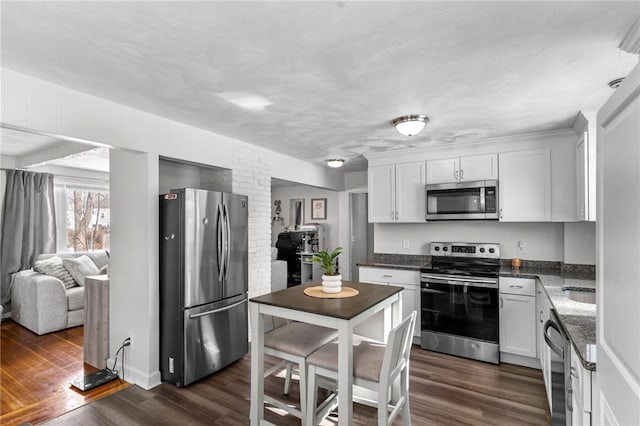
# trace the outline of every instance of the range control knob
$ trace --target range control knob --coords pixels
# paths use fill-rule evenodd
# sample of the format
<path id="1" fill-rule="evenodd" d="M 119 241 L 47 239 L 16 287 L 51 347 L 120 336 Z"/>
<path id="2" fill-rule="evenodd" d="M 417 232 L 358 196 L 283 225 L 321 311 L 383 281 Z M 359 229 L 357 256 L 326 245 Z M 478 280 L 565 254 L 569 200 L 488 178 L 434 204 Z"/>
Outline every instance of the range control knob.
<path id="1" fill-rule="evenodd" d="M 439 246 L 435 246 L 434 249 L 435 251 L 439 251 L 440 249 L 440 247 Z"/>
<path id="2" fill-rule="evenodd" d="M 490 248 L 489 251 L 489 253 L 493 254 L 495 251 L 495 249 L 494 248 Z"/>
<path id="3" fill-rule="evenodd" d="M 444 252 L 448 251 L 448 247 L 443 247 L 443 251 L 446 251 Z"/>
<path id="4" fill-rule="evenodd" d="M 480 253 L 484 253 L 485 252 L 485 248 L 481 248 L 479 249 Z"/>

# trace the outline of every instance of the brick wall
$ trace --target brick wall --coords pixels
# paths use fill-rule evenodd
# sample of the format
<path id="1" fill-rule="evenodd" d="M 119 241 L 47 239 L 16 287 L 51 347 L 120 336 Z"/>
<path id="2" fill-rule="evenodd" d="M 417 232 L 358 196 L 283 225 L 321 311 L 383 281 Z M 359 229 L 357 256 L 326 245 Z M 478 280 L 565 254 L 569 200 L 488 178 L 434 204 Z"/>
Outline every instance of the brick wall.
<path id="1" fill-rule="evenodd" d="M 270 292 L 271 270 L 271 255 L 270 251 L 271 239 L 270 211 L 271 197 L 271 171 L 266 158 L 266 153 L 264 149 L 252 145 L 239 143 L 233 150 L 232 162 L 233 166 L 232 173 L 232 193 L 247 195 L 249 207 L 248 216 L 248 234 L 249 250 L 248 257 L 249 279 L 249 298 Z"/>

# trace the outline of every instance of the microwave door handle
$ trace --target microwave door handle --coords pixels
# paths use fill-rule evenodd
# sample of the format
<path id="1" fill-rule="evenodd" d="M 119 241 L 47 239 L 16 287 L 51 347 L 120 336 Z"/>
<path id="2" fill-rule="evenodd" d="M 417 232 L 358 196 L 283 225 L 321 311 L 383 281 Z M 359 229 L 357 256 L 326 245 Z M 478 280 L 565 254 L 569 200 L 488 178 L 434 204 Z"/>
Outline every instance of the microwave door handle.
<path id="1" fill-rule="evenodd" d="M 480 187 L 480 212 L 482 213 L 486 213 L 486 187 L 482 187 L 481 189 Z"/>

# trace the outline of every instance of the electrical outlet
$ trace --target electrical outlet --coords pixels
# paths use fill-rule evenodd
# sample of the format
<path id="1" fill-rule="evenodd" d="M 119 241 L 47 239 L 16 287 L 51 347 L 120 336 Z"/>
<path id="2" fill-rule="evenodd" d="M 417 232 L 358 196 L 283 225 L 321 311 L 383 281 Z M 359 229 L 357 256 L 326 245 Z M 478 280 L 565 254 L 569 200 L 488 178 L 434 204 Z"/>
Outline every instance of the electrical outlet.
<path id="1" fill-rule="evenodd" d="M 131 337 L 129 337 L 125 339 L 123 344 L 126 348 L 128 346 L 131 350 L 133 347 L 133 338 Z"/>
<path id="2" fill-rule="evenodd" d="M 526 251 L 526 242 L 522 240 L 519 240 L 517 244 L 517 252 L 520 253 L 525 253 Z"/>
<path id="3" fill-rule="evenodd" d="M 405 249 L 409 249 L 410 247 L 410 240 L 408 239 L 403 239 L 402 242 L 402 248 Z"/>

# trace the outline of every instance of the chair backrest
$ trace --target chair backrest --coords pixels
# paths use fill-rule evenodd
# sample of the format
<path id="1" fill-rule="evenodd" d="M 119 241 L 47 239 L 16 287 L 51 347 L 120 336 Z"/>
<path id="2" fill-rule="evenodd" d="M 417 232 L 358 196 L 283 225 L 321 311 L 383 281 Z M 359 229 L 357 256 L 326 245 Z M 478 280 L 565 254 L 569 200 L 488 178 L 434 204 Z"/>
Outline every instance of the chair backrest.
<path id="1" fill-rule="evenodd" d="M 411 347 L 416 316 L 416 311 L 413 311 L 398 325 L 393 329 L 389 333 L 381 370 L 380 380 L 389 383 L 396 377 L 399 372 L 408 367 Z"/>

